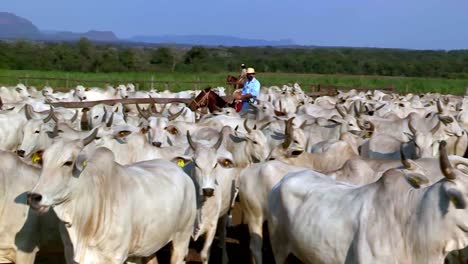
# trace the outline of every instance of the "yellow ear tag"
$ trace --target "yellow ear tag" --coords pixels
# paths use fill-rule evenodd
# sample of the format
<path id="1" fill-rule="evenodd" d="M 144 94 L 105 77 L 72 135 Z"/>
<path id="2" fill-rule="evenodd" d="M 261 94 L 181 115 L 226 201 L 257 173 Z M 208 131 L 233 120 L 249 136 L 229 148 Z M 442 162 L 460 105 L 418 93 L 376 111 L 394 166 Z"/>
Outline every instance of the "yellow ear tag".
<path id="1" fill-rule="evenodd" d="M 31 158 L 33 163 L 37 163 L 40 162 L 41 158 L 40 156 L 37 152 L 33 154 Z"/>
<path id="2" fill-rule="evenodd" d="M 82 164 L 82 166 L 83 168 L 87 166 L 87 161 L 83 161 Z"/>
<path id="3" fill-rule="evenodd" d="M 177 163 L 178 166 L 180 167 L 184 167 L 185 165 L 185 161 L 183 159 L 179 159 Z"/>
<path id="4" fill-rule="evenodd" d="M 365 136 L 365 138 L 370 138 L 371 136 L 371 134 L 370 133 L 366 133 Z"/>

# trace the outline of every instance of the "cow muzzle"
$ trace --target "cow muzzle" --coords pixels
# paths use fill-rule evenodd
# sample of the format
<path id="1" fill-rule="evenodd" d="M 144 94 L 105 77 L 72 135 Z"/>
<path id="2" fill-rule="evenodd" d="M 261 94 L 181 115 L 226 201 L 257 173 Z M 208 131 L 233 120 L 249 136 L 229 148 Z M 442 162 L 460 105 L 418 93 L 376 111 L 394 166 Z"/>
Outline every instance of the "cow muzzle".
<path id="1" fill-rule="evenodd" d="M 162 144 L 161 142 L 152 142 L 152 145 L 156 147 L 160 148 Z"/>
<path id="2" fill-rule="evenodd" d="M 203 193 L 203 196 L 208 197 L 212 197 L 214 194 L 214 189 L 212 188 L 204 188 L 202 189 Z"/>
<path id="3" fill-rule="evenodd" d="M 41 205 L 42 197 L 43 196 L 37 193 L 28 193 L 27 196 L 27 204 L 34 210 L 41 215 L 46 213 L 49 211 L 50 207 L 51 206 L 47 206 Z"/>
<path id="4" fill-rule="evenodd" d="M 33 207 L 34 208 L 39 205 L 42 200 L 42 195 L 41 195 L 37 193 L 28 193 L 27 196 L 27 204 Z"/>

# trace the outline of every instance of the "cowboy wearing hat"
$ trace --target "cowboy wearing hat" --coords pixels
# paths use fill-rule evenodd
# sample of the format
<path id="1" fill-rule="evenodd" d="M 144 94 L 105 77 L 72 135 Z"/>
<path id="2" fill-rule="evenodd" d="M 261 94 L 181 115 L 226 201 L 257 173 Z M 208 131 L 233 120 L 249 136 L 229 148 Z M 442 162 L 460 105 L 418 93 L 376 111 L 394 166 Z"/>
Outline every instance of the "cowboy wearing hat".
<path id="1" fill-rule="evenodd" d="M 261 87 L 260 83 L 255 77 L 255 69 L 253 68 L 247 68 L 246 73 L 247 80 L 245 82 L 241 92 L 235 95 L 235 99 L 240 100 L 242 100 L 242 110 L 250 109 L 250 107 L 249 103 L 254 103 L 256 102 L 256 98 L 259 96 L 260 92 L 260 87 Z"/>

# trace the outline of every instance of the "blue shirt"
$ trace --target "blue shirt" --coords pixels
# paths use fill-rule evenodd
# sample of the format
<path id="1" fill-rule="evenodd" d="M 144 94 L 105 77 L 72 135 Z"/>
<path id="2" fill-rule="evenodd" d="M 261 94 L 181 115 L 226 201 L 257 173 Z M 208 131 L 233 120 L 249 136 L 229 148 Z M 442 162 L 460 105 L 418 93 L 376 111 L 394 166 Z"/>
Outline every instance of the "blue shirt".
<path id="1" fill-rule="evenodd" d="M 250 94 L 255 97 L 255 98 L 259 96 L 260 92 L 260 88 L 261 86 L 259 81 L 254 77 L 251 81 L 248 81 L 248 79 L 245 81 L 244 86 L 242 90 L 242 95 L 249 94 Z"/>

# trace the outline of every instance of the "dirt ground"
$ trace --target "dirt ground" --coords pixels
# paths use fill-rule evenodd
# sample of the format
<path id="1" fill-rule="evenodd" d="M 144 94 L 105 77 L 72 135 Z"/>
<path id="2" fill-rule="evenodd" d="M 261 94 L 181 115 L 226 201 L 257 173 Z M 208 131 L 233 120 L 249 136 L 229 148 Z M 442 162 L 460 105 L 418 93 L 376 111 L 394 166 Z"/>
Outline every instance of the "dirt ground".
<path id="1" fill-rule="evenodd" d="M 249 246 L 249 237 L 247 225 L 242 224 L 242 216 L 240 212 L 238 204 L 237 203 L 233 211 L 233 226 L 227 228 L 226 248 L 228 255 L 229 263 L 234 263 L 245 264 L 252 263 L 251 260 Z M 191 241 L 189 253 L 186 260 L 190 264 L 199 264 L 201 261 L 199 253 L 203 246 L 204 239 L 202 237 L 196 242 Z M 41 256 L 40 251 L 36 259 L 36 264 L 64 264 L 65 262 L 63 256 L 59 254 L 52 256 Z M 269 242 L 268 234 L 266 224 L 264 227 L 264 234 L 265 234 L 263 250 L 264 263 L 275 263 L 274 260 Z M 170 263 L 171 245 L 169 244 L 157 253 L 159 264 Z M 221 250 L 218 246 L 218 241 L 216 237 L 211 250 L 210 263 L 221 263 Z M 288 259 L 288 263 L 301 263 L 292 257 Z"/>

